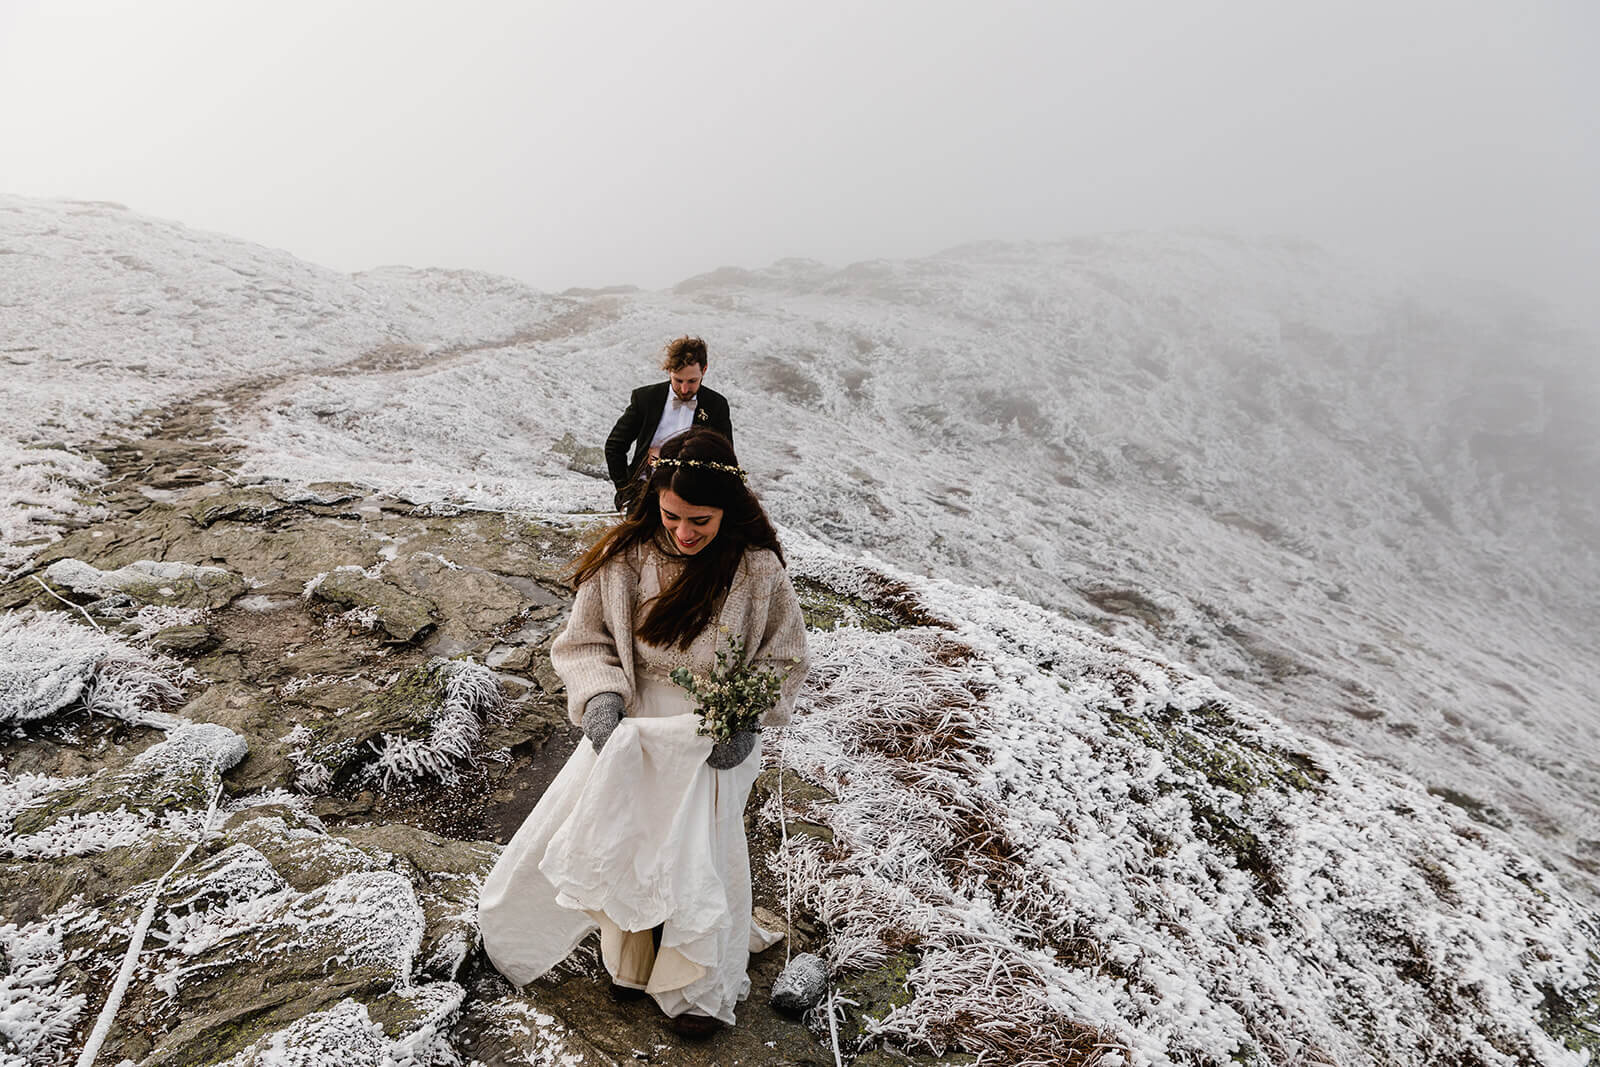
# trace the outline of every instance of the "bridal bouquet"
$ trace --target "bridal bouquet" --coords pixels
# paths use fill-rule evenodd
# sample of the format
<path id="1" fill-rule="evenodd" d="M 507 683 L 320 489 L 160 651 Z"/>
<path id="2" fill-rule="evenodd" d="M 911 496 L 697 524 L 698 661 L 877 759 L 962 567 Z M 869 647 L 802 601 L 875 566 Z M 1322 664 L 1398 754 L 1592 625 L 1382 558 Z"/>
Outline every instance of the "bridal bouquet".
<path id="1" fill-rule="evenodd" d="M 696 675 L 683 666 L 670 672 L 670 679 L 697 699 L 700 719 L 697 733 L 709 736 L 719 742 L 728 740 L 742 730 L 759 731 L 762 716 L 776 706 L 786 671 L 781 674 L 769 669 L 758 669 L 750 665 L 746 648 L 739 638 L 731 637 L 726 651 L 720 650 L 715 653 L 715 666 L 709 675 Z"/>

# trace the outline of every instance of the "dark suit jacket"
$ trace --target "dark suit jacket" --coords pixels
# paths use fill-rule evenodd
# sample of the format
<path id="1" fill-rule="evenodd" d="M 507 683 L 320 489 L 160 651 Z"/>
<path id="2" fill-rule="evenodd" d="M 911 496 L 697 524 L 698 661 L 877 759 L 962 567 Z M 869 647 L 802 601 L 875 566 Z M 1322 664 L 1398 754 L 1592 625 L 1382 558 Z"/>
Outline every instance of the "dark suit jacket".
<path id="1" fill-rule="evenodd" d="M 607 438 L 605 452 L 609 475 L 619 492 L 630 490 L 643 466 L 666 403 L 670 382 L 665 380 L 633 390 L 627 407 Z M 697 392 L 698 405 L 692 425 L 710 427 L 732 440 L 729 406 L 725 396 L 702 385 Z"/>

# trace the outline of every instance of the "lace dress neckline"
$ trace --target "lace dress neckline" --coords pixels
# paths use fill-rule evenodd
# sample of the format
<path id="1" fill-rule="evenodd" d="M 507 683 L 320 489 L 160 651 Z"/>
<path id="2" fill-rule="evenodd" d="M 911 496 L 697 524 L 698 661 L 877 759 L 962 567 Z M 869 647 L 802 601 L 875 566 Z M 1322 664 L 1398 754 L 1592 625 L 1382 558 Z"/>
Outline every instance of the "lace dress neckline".
<path id="1" fill-rule="evenodd" d="M 702 673 L 711 670 L 721 628 L 721 613 L 727 597 L 726 592 L 718 597 L 710 622 L 685 650 L 675 643 L 665 647 L 649 644 L 634 637 L 636 663 L 643 674 L 658 679 L 667 679 L 674 668 L 683 667 Z M 638 611 L 647 611 L 649 603 L 658 598 L 680 576 L 689 556 L 665 551 L 654 539 L 644 543 L 639 563 Z"/>

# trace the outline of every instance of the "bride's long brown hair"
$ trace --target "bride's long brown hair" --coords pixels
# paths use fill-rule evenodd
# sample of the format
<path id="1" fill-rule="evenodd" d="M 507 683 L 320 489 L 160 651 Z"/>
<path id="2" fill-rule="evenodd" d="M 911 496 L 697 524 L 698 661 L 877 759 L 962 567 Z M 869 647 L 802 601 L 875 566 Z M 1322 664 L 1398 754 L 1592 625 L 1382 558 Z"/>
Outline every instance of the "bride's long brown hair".
<path id="1" fill-rule="evenodd" d="M 691 505 L 723 509 L 719 533 L 699 552 L 686 558 L 682 573 L 654 600 L 644 619 L 636 624 L 635 636 L 657 647 L 677 646 L 686 649 L 711 621 L 720 598 L 729 590 L 738 566 L 748 547 L 768 548 L 784 560 L 775 530 L 758 501 L 737 472 L 738 462 L 731 442 L 719 432 L 704 428 L 693 428 L 664 442 L 659 456 L 678 463 L 657 463 L 646 487 L 622 521 L 606 530 L 573 566 L 573 585 L 578 587 L 595 576 L 610 559 L 665 536 L 658 501 L 660 491 L 668 489 Z"/>

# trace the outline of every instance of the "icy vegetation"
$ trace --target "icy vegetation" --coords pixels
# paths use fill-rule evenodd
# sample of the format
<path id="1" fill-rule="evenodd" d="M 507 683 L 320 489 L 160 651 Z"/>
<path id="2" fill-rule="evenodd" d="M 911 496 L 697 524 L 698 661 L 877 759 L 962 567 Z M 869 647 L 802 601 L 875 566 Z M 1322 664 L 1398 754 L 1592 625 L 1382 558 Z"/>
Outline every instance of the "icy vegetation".
<path id="1" fill-rule="evenodd" d="M 554 683 L 542 651 L 564 608 L 550 594 L 584 524 L 611 500 L 598 446 L 665 339 L 689 331 L 711 342 L 710 385 L 730 395 L 741 458 L 782 528 L 813 633 L 815 667 L 793 725 L 770 740 L 760 819 L 785 844 L 764 858 L 831 972 L 844 1055 L 885 1042 L 926 1056 L 961 1049 L 997 1064 L 1585 1064 L 1600 1047 L 1600 746 L 1596 743 L 1600 444 L 1594 347 L 1513 298 L 1377 279 L 1309 247 L 1200 234 L 1114 236 L 1035 246 L 972 246 L 920 261 L 719 271 L 663 292 L 541 294 L 480 274 L 387 268 L 352 277 L 109 206 L 0 199 L 0 593 L 20 609 L 0 617 L 0 730 L 35 769 L 0 769 L 0 1025 L 0 1055 L 36 1065 L 70 1061 L 145 914 L 150 934 L 130 973 L 120 1053 L 137 1062 L 316 1063 L 466 1063 L 453 1023 L 474 1010 L 550 1062 L 579 1062 L 587 1034 L 541 1010 L 555 989 L 471 1003 L 472 897 L 495 848 L 366 816 L 398 795 L 467 796 L 509 686 L 525 720 Z M 176 401 L 174 425 L 227 431 L 229 451 L 140 482 L 160 452 L 111 454 L 118 429 Z M 247 1030 L 213 1021 L 243 999 L 257 1009 Z"/>
<path id="2" fill-rule="evenodd" d="M 5 1040 L 7 1049 L 24 1063 L 52 1062 L 63 1051 L 89 999 L 84 993 L 60 995 L 58 983 L 66 961 L 62 950 L 62 925 L 54 923 L 22 930 L 11 924 L 0 926 L 0 953 L 7 962 L 6 974 L 0 975 L 0 1034 Z"/>
<path id="3" fill-rule="evenodd" d="M 429 678 L 441 689 L 438 711 L 429 717 L 429 729 L 425 737 L 415 738 L 386 734 L 381 737 L 373 771 L 386 789 L 393 781 L 425 776 L 455 782 L 457 765 L 471 758 L 479 738 L 482 718 L 503 703 L 498 683 L 491 670 L 473 662 L 436 660 L 428 666 Z"/>
<path id="4" fill-rule="evenodd" d="M 0 617 L 0 727 L 47 716 L 79 701 L 93 713 L 136 723 L 172 721 L 162 713 L 182 699 L 183 668 L 176 662 L 57 615 L 12 614 Z"/>
<path id="5" fill-rule="evenodd" d="M 392 267 L 353 277 L 310 265 L 286 253 L 128 212 L 115 204 L 41 201 L 0 195 L 0 488 L 0 576 L 24 561 L 27 544 L 49 537 L 51 521 L 78 512 L 70 486 L 96 480 L 99 466 L 76 450 L 106 430 L 127 423 L 148 408 L 243 381 L 347 364 L 365 356 L 372 366 L 395 365 L 451 345 L 467 348 L 522 335 L 552 316 L 555 302 L 504 279 L 460 271 L 421 271 Z"/>
<path id="6" fill-rule="evenodd" d="M 254 473 L 304 481 L 352 477 L 416 502 L 561 512 L 610 506 L 599 445 L 666 338 L 692 331 L 711 341 L 709 384 L 730 396 L 740 452 L 769 508 L 789 527 L 921 572 L 1011 593 L 1137 641 L 1216 678 L 1329 740 L 1354 747 L 1524 827 L 1542 855 L 1594 889 L 1600 865 L 1600 752 L 1591 723 L 1600 695 L 1599 443 L 1591 412 L 1600 408 L 1595 341 L 1555 326 L 1510 294 L 1383 280 L 1310 247 L 1197 234 L 1125 235 L 1040 245 L 971 246 L 920 261 L 860 263 L 838 271 L 800 260 L 690 279 L 671 292 L 594 296 L 584 329 L 407 372 L 295 379 L 230 419 Z"/>
<path id="7" fill-rule="evenodd" d="M 1027 603 L 993 593 L 847 566 L 829 552 L 804 553 L 795 569 L 844 591 L 870 582 L 913 590 L 916 611 L 932 625 L 886 632 L 853 627 L 817 636 L 807 701 L 783 737 L 781 761 L 834 794 L 811 804 L 805 815 L 832 828 L 832 846 L 801 836 L 773 863 L 794 868 L 797 895 L 829 925 L 831 965 L 841 975 L 881 967 L 892 955 L 910 953 L 907 983 L 916 996 L 880 1020 L 872 1031 L 932 1050 L 989 1048 L 1005 1063 L 1055 1064 L 1063 1050 L 1123 1044 L 1134 1063 L 1584 1063 L 1539 1026 L 1548 993 L 1582 988 L 1597 977 L 1599 928 L 1547 875 L 1508 847 L 1509 842 L 1409 782 L 1372 772 L 1178 668 Z"/>
<path id="8" fill-rule="evenodd" d="M 13 425 L 0 430 L 8 435 L 0 440 L 0 529 L 0 575 L 7 575 L 23 564 L 36 547 L 50 539 L 52 524 L 93 515 L 93 509 L 83 507 L 75 488 L 98 480 L 101 468 L 94 460 L 47 443 L 19 444 L 13 434 L 21 430 L 31 438 L 32 426 Z M 0 396 L 6 401 L 0 411 L 21 413 L 27 410 L 27 399 L 9 395 L 3 378 L 9 378 L 9 369 L 1 359 L 0 368 L 7 372 L 0 379 Z"/>

